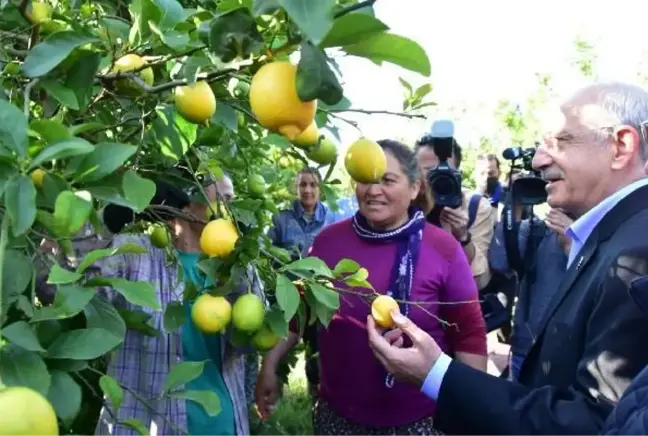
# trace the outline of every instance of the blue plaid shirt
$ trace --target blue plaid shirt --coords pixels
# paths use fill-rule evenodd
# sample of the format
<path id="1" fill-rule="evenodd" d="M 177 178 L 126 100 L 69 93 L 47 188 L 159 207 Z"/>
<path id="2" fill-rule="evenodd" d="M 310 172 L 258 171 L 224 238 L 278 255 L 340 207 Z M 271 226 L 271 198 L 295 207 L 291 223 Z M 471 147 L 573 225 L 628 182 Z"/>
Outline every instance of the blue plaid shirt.
<path id="1" fill-rule="evenodd" d="M 290 251 L 295 251 L 292 258 L 297 258 L 297 252 L 306 257 L 316 235 L 325 227 L 335 222 L 335 217 L 324 204 L 318 201 L 313 215 L 311 220 L 306 219 L 305 215 L 305 211 L 300 201 L 294 200 L 291 208 L 280 212 L 273 219 L 273 225 L 269 230 L 268 235 L 275 245 Z"/>

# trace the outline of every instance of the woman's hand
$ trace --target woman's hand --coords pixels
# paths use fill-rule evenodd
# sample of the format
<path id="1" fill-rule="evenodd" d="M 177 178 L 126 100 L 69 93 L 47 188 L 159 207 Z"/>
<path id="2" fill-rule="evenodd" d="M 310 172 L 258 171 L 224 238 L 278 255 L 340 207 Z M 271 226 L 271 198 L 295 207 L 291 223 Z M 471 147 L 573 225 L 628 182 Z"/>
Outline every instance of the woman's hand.
<path id="1" fill-rule="evenodd" d="M 255 398 L 257 413 L 262 420 L 266 420 L 270 417 L 274 410 L 278 401 L 280 388 L 278 378 L 276 374 L 276 368 L 271 365 L 262 365 L 261 369 L 259 373 L 255 390 Z"/>

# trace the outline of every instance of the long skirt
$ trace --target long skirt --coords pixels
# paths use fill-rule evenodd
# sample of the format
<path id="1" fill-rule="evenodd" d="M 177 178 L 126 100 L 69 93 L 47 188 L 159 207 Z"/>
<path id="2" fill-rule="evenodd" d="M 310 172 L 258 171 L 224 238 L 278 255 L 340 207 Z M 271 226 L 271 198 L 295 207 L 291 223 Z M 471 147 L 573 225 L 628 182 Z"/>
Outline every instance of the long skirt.
<path id="1" fill-rule="evenodd" d="M 378 428 L 370 427 L 353 423 L 341 416 L 336 412 L 324 401 L 320 398 L 314 408 L 313 415 L 313 427 L 315 435 L 441 435 L 444 434 L 434 428 L 432 416 L 425 418 L 407 425 L 385 428 Z"/>

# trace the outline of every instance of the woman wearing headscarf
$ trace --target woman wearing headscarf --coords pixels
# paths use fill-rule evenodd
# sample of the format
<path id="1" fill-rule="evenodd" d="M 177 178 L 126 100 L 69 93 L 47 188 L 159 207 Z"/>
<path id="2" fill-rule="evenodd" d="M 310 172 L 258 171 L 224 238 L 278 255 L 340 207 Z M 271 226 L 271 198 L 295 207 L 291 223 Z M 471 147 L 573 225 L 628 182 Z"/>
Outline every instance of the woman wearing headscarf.
<path id="1" fill-rule="evenodd" d="M 465 254 L 459 243 L 446 231 L 426 223 L 424 212 L 412 205 L 422 191 L 422 179 L 414 153 L 407 147 L 395 141 L 385 140 L 378 142 L 387 155 L 387 170 L 380 182 L 373 184 L 358 184 L 356 188 L 359 210 L 353 218 L 338 222 L 323 230 L 315 239 L 310 255 L 319 257 L 332 269 L 344 258 L 352 259 L 368 270 L 368 279 L 377 293 L 391 295 L 399 301 L 401 312 L 418 323 L 452 355 L 477 369 L 486 370 L 486 334 L 476 286 Z M 355 287 L 352 294 L 340 292 L 340 306 L 326 329 L 320 327 L 318 340 L 321 363 L 321 377 L 318 401 L 314 409 L 315 434 L 436 434 L 434 427 L 434 403 L 416 388 L 394 380 L 374 357 L 367 342 L 366 319 L 370 311 L 371 291 Z M 298 341 L 297 334 L 292 334 L 266 355 L 260 373 L 256 394 L 257 406 L 262 417 L 270 414 L 277 399 L 276 363 Z M 336 283 L 337 288 L 345 288 L 344 283 Z M 293 323 L 291 331 L 298 331 Z"/>

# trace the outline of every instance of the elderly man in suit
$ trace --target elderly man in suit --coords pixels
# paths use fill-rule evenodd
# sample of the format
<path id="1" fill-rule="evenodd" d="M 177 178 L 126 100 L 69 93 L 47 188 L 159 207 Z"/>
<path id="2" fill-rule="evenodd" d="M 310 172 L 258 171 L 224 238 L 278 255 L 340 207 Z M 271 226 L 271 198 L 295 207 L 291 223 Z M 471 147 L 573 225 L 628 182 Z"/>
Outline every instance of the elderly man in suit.
<path id="1" fill-rule="evenodd" d="M 518 382 L 512 382 L 471 369 L 441 352 L 435 341 L 402 316 L 394 314 L 397 328 L 383 336 L 369 316 L 367 323 L 369 339 L 376 356 L 392 374 L 420 387 L 425 394 L 437 401 L 435 427 L 446 433 L 475 434 L 596 434 L 632 380 L 648 363 L 648 321 L 629 295 L 630 282 L 648 273 L 648 182 L 644 173 L 644 165 L 648 159 L 648 92 L 627 84 L 612 83 L 591 85 L 579 91 L 561 106 L 556 127 L 537 151 L 533 164 L 546 178 L 549 205 L 566 211 L 576 219 L 566 232 L 572 241 L 565 276 L 546 308 L 529 351 L 521 365 Z M 413 346 L 404 348 L 402 333 L 411 338 Z"/>

